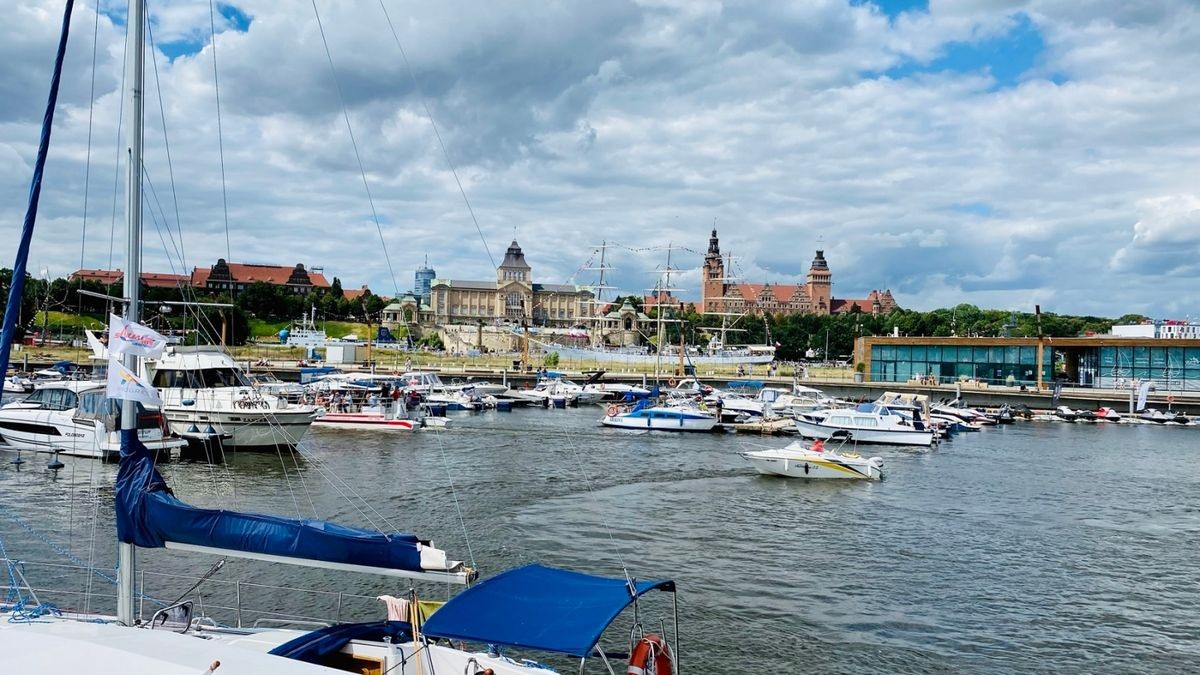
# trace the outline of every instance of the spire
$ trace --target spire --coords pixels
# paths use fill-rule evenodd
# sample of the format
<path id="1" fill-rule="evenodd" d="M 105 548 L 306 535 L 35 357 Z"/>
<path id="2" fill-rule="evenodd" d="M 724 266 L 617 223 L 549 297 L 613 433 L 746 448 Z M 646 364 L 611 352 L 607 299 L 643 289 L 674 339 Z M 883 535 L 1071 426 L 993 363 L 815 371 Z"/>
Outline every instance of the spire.
<path id="1" fill-rule="evenodd" d="M 714 227 L 711 232 L 708 251 L 708 256 L 720 256 L 718 237 L 716 228 Z"/>
<path id="2" fill-rule="evenodd" d="M 502 268 L 518 268 L 527 270 L 530 269 L 524 258 L 523 252 L 515 238 L 506 251 L 504 259 L 500 266 Z"/>
<path id="3" fill-rule="evenodd" d="M 815 270 L 828 270 L 828 264 L 824 257 L 823 250 L 817 250 L 816 255 L 812 262 L 810 269 Z"/>

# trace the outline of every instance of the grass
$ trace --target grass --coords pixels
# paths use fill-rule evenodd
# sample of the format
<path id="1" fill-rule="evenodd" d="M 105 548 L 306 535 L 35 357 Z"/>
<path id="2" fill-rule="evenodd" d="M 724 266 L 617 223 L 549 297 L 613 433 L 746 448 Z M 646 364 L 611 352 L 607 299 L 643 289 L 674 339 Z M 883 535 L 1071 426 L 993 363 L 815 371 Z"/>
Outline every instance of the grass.
<path id="1" fill-rule="evenodd" d="M 350 334 L 353 334 L 364 340 L 368 332 L 368 325 L 363 323 L 336 321 L 328 321 L 318 324 L 320 328 L 324 329 L 328 338 L 340 338 Z M 286 328 L 290 329 L 293 323 L 292 321 L 278 321 L 272 322 L 250 318 L 250 334 L 252 338 L 268 341 L 277 338 L 279 331 Z M 377 326 L 371 325 L 371 332 L 377 331 Z"/>

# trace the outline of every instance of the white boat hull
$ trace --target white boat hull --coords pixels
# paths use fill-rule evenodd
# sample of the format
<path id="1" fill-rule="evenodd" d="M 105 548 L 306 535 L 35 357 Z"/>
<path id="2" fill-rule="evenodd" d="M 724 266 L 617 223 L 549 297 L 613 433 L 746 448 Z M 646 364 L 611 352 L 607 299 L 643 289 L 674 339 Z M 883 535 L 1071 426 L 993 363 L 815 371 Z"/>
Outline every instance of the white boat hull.
<path id="1" fill-rule="evenodd" d="M 882 461 L 878 458 L 867 458 L 848 456 L 830 452 L 818 453 L 781 449 L 740 453 L 761 474 L 794 478 L 825 479 L 882 480 Z"/>
<path id="2" fill-rule="evenodd" d="M 326 413 L 314 419 L 313 424 L 314 428 L 333 429 L 373 430 L 396 431 L 413 431 L 418 423 L 412 420 L 389 418 L 383 413 L 360 412 L 358 413 Z"/>
<path id="3" fill-rule="evenodd" d="M 163 411 L 172 432 L 179 435 L 196 435 L 197 431 L 207 434 L 211 425 L 212 431 L 222 436 L 224 446 L 233 449 L 252 450 L 256 449 L 295 448 L 314 420 L 312 409 L 286 410 L 250 410 L 230 412 L 198 410 L 185 407 L 165 407 Z"/>
<path id="4" fill-rule="evenodd" d="M 796 426 L 799 433 L 805 438 L 829 440 L 837 431 L 845 431 L 850 432 L 853 442 L 860 443 L 894 445 L 931 446 L 933 438 L 932 432 L 926 431 L 916 431 L 883 430 L 864 428 L 849 428 L 819 424 L 801 418 L 796 420 Z"/>
<path id="5" fill-rule="evenodd" d="M 717 423 L 716 418 L 670 418 L 628 417 L 622 414 L 614 415 L 606 415 L 601 421 L 602 425 L 619 428 L 643 430 L 674 431 L 688 431 L 703 432 L 712 431 Z"/>

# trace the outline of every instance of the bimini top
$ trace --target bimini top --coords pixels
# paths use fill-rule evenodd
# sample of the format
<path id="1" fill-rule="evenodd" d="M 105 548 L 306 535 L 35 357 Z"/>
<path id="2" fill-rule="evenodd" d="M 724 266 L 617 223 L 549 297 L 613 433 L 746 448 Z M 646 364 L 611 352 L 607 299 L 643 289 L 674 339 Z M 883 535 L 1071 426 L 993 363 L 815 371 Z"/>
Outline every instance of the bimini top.
<path id="1" fill-rule="evenodd" d="M 636 581 L 636 596 L 632 595 L 625 579 L 604 577 L 532 564 L 501 573 L 465 590 L 436 611 L 425 623 L 424 632 L 430 636 L 539 650 L 582 657 L 589 655 L 610 623 L 638 597 L 654 589 L 675 592 L 674 581 Z"/>

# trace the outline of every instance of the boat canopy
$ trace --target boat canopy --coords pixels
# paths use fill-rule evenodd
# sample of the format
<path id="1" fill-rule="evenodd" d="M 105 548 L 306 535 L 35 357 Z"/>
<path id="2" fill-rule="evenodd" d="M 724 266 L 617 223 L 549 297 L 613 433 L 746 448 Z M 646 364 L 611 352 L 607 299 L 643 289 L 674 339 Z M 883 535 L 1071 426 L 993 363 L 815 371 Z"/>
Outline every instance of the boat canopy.
<path id="1" fill-rule="evenodd" d="M 411 623 L 400 621 L 376 621 L 378 622 L 337 624 L 306 633 L 271 650 L 270 654 L 304 662 L 322 665 L 327 656 L 341 651 L 352 640 L 382 641 L 386 637 L 397 643 L 412 639 Z"/>
<path id="2" fill-rule="evenodd" d="M 221 553 L 315 565 L 416 576 L 433 572 L 448 576 L 460 566 L 442 561 L 440 566 L 422 566 L 422 558 L 437 559 L 440 553 L 412 534 L 391 533 L 348 527 L 324 521 L 292 519 L 282 517 L 194 507 L 176 499 L 155 467 L 151 453 L 137 438 L 135 430 L 122 430 L 120 465 L 116 482 L 117 530 L 119 541 L 147 548 L 159 548 L 174 545 L 190 546 Z"/>
<path id="3" fill-rule="evenodd" d="M 731 381 L 726 385 L 726 389 L 760 389 L 765 386 L 763 381 L 749 380 L 737 380 Z"/>
<path id="4" fill-rule="evenodd" d="M 674 581 L 636 581 L 634 592 L 625 579 L 598 576 L 535 564 L 531 564 L 501 573 L 465 590 L 450 600 L 426 621 L 423 631 L 429 636 L 539 650 L 582 657 L 590 654 L 604 631 L 621 612 L 643 594 L 655 589 L 674 592 Z"/>

